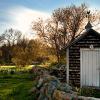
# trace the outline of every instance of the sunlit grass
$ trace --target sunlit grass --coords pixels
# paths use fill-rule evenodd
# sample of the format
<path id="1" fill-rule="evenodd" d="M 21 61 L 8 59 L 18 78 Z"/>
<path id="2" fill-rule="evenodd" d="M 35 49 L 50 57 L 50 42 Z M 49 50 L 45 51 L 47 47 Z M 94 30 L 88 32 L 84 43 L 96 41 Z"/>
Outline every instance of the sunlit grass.
<path id="1" fill-rule="evenodd" d="M 12 68 L 19 68 L 15 66 L 0 66 L 0 68 L 9 68 L 7 69 Z M 33 65 L 29 65 L 25 67 L 22 68 L 27 68 L 28 69 L 32 68 Z"/>
<path id="2" fill-rule="evenodd" d="M 20 67 L 12 66 L 0 66 L 0 71 L 5 70 L 9 70 L 13 69 L 14 70 L 15 69 L 17 71 L 21 70 L 19 71 L 25 71 L 30 70 L 33 66 L 34 65 L 29 65 L 29 66 L 18 68 Z"/>

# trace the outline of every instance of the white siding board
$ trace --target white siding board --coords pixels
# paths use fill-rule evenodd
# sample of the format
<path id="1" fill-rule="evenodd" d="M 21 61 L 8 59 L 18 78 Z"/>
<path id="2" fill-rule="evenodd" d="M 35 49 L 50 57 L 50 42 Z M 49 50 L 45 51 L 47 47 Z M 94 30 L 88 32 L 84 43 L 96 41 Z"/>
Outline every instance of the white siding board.
<path id="1" fill-rule="evenodd" d="M 97 65 L 96 70 L 96 74 L 97 74 L 99 75 L 95 78 L 98 79 L 96 81 L 98 86 L 100 86 L 100 76 L 99 72 L 100 62 L 100 52 L 98 52 L 97 55 Z"/>
<path id="2" fill-rule="evenodd" d="M 87 68 L 88 67 L 89 68 L 87 74 L 89 77 L 88 84 L 89 86 L 93 86 L 93 69 L 95 64 L 95 60 L 94 62 L 95 57 L 93 51 L 88 51 L 88 58 L 89 56 L 88 60 L 89 60 Z M 94 60 L 93 57 L 94 56 Z"/>

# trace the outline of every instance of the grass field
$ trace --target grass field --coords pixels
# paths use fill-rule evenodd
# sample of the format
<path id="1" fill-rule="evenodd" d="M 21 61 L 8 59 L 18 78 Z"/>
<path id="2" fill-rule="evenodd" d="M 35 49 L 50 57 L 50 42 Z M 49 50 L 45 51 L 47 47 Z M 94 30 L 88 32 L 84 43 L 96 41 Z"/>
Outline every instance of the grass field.
<path id="1" fill-rule="evenodd" d="M 35 84 L 34 78 L 34 74 L 30 74 L 29 72 L 22 72 L 24 71 L 18 72 L 18 71 L 12 74 L 10 73 L 6 73 L 6 71 L 4 72 L 1 71 L 0 74 L 0 100 L 34 100 L 35 95 L 34 94 L 30 94 L 29 91 L 34 85 L 35 87 L 36 82 Z M 3 69 L 1 70 L 8 70 L 8 67 L 6 69 L 5 65 L 4 68 L 2 67 Z M 9 69 L 13 68 L 12 69 L 16 67 L 12 66 L 9 68 Z M 30 68 L 26 68 L 27 70 Z"/>
<path id="2" fill-rule="evenodd" d="M 25 67 L 19 68 L 15 66 L 0 66 L 0 71 L 5 70 L 9 70 L 10 69 L 18 71 L 21 70 L 22 71 L 26 71 L 31 69 L 33 65 L 30 65 Z"/>

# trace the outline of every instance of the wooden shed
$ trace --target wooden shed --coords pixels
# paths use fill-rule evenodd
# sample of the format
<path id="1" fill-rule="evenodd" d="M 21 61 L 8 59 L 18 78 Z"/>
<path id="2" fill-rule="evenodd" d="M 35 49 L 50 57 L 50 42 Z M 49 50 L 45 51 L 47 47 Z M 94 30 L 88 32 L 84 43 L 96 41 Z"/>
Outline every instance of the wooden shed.
<path id="1" fill-rule="evenodd" d="M 84 28 L 86 28 L 85 32 L 78 37 L 72 42 L 67 46 L 66 51 L 67 67 L 66 65 L 67 71 L 67 83 L 72 84 L 76 86 L 91 86 L 100 87 L 100 34 L 94 30 L 92 28 L 91 24 L 88 22 L 87 26 Z"/>

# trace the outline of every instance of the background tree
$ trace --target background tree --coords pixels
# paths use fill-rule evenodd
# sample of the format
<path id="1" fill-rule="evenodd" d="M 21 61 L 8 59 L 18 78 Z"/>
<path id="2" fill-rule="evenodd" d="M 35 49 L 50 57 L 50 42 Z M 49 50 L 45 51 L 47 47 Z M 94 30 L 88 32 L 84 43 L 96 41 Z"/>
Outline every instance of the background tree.
<path id="1" fill-rule="evenodd" d="M 45 55 L 46 53 L 44 48 L 42 46 L 44 45 L 38 40 L 34 39 L 30 40 L 23 38 L 22 40 L 21 38 L 21 42 L 20 40 L 16 46 L 14 46 L 13 51 L 13 56 L 12 61 L 16 66 L 23 67 L 27 65 L 30 65 L 36 63 L 34 62 L 42 63 L 45 59 L 46 61 L 46 57 L 48 56 Z"/>
<path id="2" fill-rule="evenodd" d="M 14 46 L 17 42 L 18 41 L 21 39 L 22 33 L 20 31 L 12 29 L 9 29 L 7 30 L 1 35 L 2 39 L 2 44 L 0 50 L 1 48 L 2 54 L 2 63 L 9 64 L 13 63 L 11 62 L 12 56 L 12 50 Z"/>
<path id="3" fill-rule="evenodd" d="M 0 36 L 0 62 L 1 64 L 2 52 L 1 48 L 2 44 L 3 38 L 4 37 Z"/>
<path id="4" fill-rule="evenodd" d="M 33 64 L 33 62 L 43 63 L 43 62 L 48 60 L 49 59 L 48 56 L 49 55 L 47 51 L 48 47 L 43 43 L 42 43 L 40 39 L 38 40 L 39 39 L 34 39 L 28 40 L 30 39 L 26 38 L 20 34 L 19 35 L 19 31 L 17 35 L 17 31 L 12 29 L 8 30 L 6 30 L 5 34 L 2 34 L 3 40 L 2 38 L 3 42 L 0 48 L 0 64 L 7 65 L 11 65 L 11 64 L 15 65 L 14 64 L 18 66 L 24 66 L 28 65 Z"/>
<path id="5" fill-rule="evenodd" d="M 29 45 L 29 40 L 25 38 L 21 38 L 23 39 L 19 39 L 21 40 L 19 41 L 18 42 L 14 47 L 12 51 L 12 55 L 13 53 L 12 58 L 13 59 L 11 59 L 13 63 L 17 66 L 21 67 L 21 66 L 25 67 L 23 66 L 27 65 L 31 63 L 31 57 L 30 59 L 31 55 L 30 57 L 31 48 L 29 48 L 28 43 Z"/>
<path id="6" fill-rule="evenodd" d="M 33 46 L 33 62 L 43 63 L 47 63 L 45 62 L 49 61 L 49 57 L 50 53 L 48 51 L 48 47 L 49 49 L 48 45 L 47 45 L 43 43 L 42 42 L 40 39 L 32 39 L 34 40 L 30 40 L 29 44 L 32 48 Z"/>
<path id="7" fill-rule="evenodd" d="M 6 30 L 2 35 L 2 36 L 4 39 L 4 43 L 9 46 L 16 44 L 21 38 L 22 34 L 20 31 L 16 30 L 15 30 L 11 28 L 11 29 Z"/>
<path id="8" fill-rule="evenodd" d="M 74 39 L 77 34 L 78 34 L 80 30 L 81 32 L 81 28 L 80 28 L 83 24 L 82 25 L 84 18 L 85 20 L 87 10 L 87 6 L 84 4 L 80 5 L 82 6 L 76 7 L 75 5 L 68 7 L 64 8 L 60 8 L 54 11 L 52 15 L 52 18 L 49 20 L 45 22 L 41 19 L 40 19 L 36 22 L 34 23 L 32 28 L 36 31 L 39 37 L 43 39 L 43 41 L 50 45 L 54 48 L 55 54 L 57 58 L 58 63 L 60 61 L 61 53 L 60 55 L 60 50 L 68 43 Z"/>

